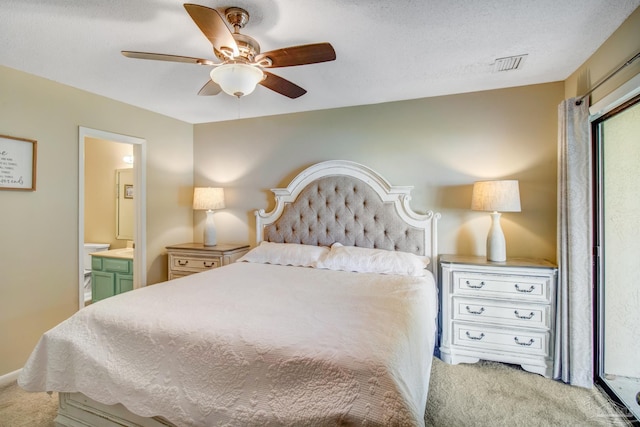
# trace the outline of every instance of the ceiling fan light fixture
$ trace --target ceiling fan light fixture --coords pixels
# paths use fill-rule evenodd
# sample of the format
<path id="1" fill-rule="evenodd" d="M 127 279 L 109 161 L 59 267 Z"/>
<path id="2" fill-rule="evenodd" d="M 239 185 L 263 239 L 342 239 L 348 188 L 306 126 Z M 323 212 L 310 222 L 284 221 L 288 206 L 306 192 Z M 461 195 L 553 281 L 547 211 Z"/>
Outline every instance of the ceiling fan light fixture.
<path id="1" fill-rule="evenodd" d="M 210 73 L 211 77 L 197 93 L 202 96 L 216 95 L 223 91 L 228 94 L 239 98 L 252 93 L 256 85 L 260 84 L 266 88 L 294 100 L 306 93 L 305 89 L 286 79 L 263 69 L 268 69 L 313 64 L 336 60 L 336 53 L 330 43 L 326 42 L 292 46 L 261 53 L 259 43 L 251 37 L 239 32 L 248 22 L 250 16 L 246 10 L 237 7 L 227 8 L 224 16 L 216 9 L 196 4 L 186 3 L 184 7 L 191 18 L 211 44 L 215 56 L 221 61 L 219 66 L 213 60 L 176 55 L 131 51 L 121 51 L 125 57 L 142 59 L 199 64 L 215 67 Z M 234 28 L 232 33 L 224 18 Z"/>
<path id="2" fill-rule="evenodd" d="M 239 63 L 230 63 L 221 65 L 213 69 L 210 74 L 212 80 L 220 86 L 225 93 L 239 98 L 248 95 L 253 92 L 256 86 L 264 77 L 263 71 L 259 68 L 251 65 Z"/>

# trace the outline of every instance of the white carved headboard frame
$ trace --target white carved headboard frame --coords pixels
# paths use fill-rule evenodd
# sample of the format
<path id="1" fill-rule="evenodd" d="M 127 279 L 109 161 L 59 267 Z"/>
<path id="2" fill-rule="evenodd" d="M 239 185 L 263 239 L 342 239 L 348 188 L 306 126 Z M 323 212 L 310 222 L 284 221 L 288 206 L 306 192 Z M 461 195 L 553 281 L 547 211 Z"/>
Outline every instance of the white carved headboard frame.
<path id="1" fill-rule="evenodd" d="M 430 257 L 429 269 L 437 277 L 437 224 L 440 214 L 429 211 L 424 214 L 415 213 L 409 206 L 411 186 L 394 186 L 370 168 L 354 162 L 342 160 L 330 160 L 312 165 L 296 176 L 286 188 L 273 189 L 276 205 L 270 213 L 263 209 L 256 211 L 256 231 L 257 243 L 265 241 L 329 246 L 337 241 L 345 245 L 403 251 Z"/>

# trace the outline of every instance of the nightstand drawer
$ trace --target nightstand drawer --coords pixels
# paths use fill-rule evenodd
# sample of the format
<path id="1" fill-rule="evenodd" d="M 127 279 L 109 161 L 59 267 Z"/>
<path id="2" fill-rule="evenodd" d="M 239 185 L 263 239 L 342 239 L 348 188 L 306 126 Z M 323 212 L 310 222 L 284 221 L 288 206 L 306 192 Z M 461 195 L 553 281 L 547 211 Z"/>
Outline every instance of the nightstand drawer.
<path id="1" fill-rule="evenodd" d="M 551 279 L 547 276 L 529 276 L 507 275 L 484 273 L 462 272 L 453 272 L 453 294 L 469 295 L 475 297 L 484 295 L 499 298 L 504 298 L 545 302 L 550 302 L 550 295 Z"/>
<path id="2" fill-rule="evenodd" d="M 249 249 L 249 245 L 239 244 L 220 244 L 213 246 L 205 246 L 201 243 L 184 243 L 176 245 L 167 246 L 168 258 L 168 277 L 170 280 L 224 266 L 234 262 L 246 253 Z"/>
<path id="3" fill-rule="evenodd" d="M 548 347 L 549 334 L 545 332 L 529 331 L 514 329 L 501 329 L 484 325 L 475 325 L 463 324 L 454 322 L 453 327 L 453 344 L 468 347 L 470 347 L 492 351 L 505 351 L 523 354 L 541 356 L 549 356 L 549 345 Z"/>
<path id="4" fill-rule="evenodd" d="M 221 259 L 218 257 L 209 257 L 205 258 L 185 256 L 178 256 L 170 255 L 170 268 L 175 271 L 196 272 L 206 271 L 213 268 L 217 268 L 221 266 Z"/>
<path id="5" fill-rule="evenodd" d="M 504 325 L 509 325 L 533 328 L 538 328 L 551 329 L 551 324 L 550 305 L 521 304 L 488 299 L 489 300 L 453 297 L 453 320 L 460 320 L 493 323 Z"/>

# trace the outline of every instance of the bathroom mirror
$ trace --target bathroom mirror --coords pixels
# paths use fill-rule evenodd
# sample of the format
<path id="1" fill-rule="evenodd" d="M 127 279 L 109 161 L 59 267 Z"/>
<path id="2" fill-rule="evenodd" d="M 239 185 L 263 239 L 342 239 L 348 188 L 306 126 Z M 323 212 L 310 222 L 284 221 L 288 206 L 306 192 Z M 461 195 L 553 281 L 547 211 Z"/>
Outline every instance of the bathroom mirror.
<path id="1" fill-rule="evenodd" d="M 133 230 L 135 206 L 134 201 L 135 194 L 133 168 L 116 169 L 116 239 L 123 240 L 134 240 L 134 230 Z"/>

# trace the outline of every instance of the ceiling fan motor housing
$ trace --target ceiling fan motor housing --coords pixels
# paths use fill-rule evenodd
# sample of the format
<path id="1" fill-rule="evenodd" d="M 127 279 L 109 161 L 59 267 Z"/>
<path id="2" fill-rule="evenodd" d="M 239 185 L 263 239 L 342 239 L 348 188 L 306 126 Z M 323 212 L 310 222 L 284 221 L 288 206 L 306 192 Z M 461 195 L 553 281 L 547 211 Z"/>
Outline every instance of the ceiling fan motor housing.
<path id="1" fill-rule="evenodd" d="M 221 52 L 214 50 L 214 52 L 219 59 L 223 61 L 232 58 L 235 60 L 244 58 L 249 62 L 253 62 L 255 55 L 260 54 L 260 45 L 255 39 L 247 35 L 239 33 L 239 30 L 243 28 L 249 22 L 249 13 L 244 9 L 237 7 L 232 7 L 225 10 L 225 17 L 227 21 L 234 29 L 234 31 L 232 35 L 237 45 L 240 58 L 236 56 L 234 57 L 230 51 Z"/>
<path id="2" fill-rule="evenodd" d="M 232 25 L 235 30 L 241 29 L 248 23 L 249 19 L 249 13 L 245 10 L 241 8 L 237 7 L 230 7 L 225 10 L 225 17 L 228 22 Z"/>

